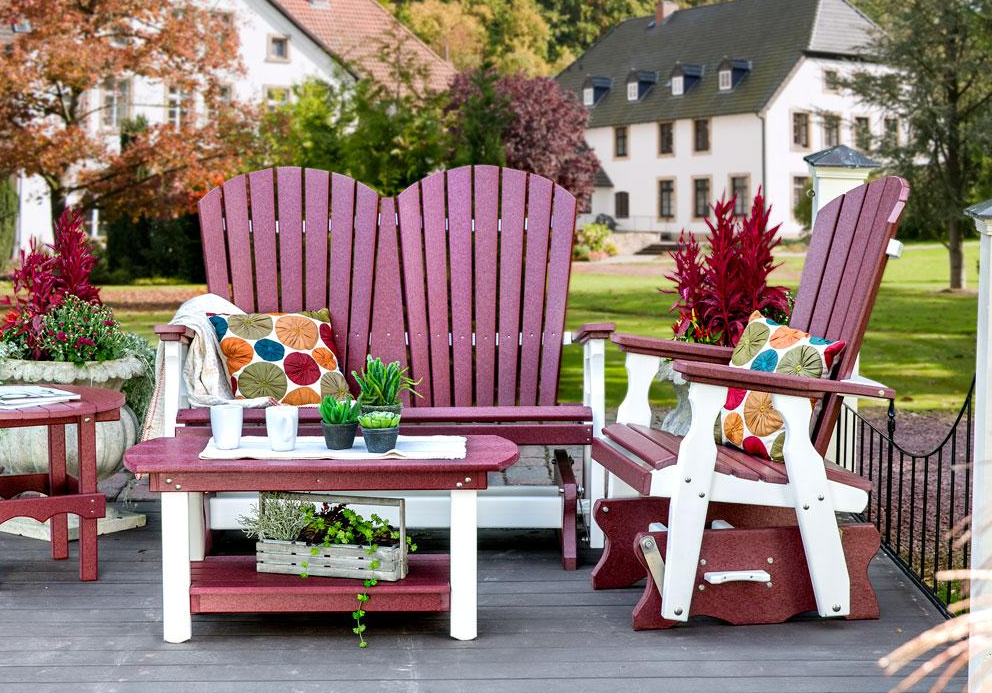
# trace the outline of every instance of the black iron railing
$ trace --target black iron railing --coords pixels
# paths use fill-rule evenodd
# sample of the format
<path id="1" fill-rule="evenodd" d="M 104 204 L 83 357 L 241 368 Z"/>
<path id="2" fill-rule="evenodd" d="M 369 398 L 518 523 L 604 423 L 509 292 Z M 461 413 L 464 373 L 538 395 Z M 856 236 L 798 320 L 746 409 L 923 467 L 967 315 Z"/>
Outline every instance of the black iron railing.
<path id="1" fill-rule="evenodd" d="M 974 379 L 968 394 L 951 428 L 933 451 L 922 453 L 908 451 L 896 443 L 895 409 L 891 403 L 885 425 L 875 423 L 845 405 L 837 425 L 834 444 L 837 462 L 874 482 L 874 489 L 862 518 L 875 524 L 881 535 L 882 548 L 905 573 L 931 600 L 945 616 L 950 616 L 946 606 L 960 597 L 960 582 L 937 580 L 936 575 L 940 570 L 968 568 L 971 543 L 961 539 L 966 529 L 971 490 Z"/>

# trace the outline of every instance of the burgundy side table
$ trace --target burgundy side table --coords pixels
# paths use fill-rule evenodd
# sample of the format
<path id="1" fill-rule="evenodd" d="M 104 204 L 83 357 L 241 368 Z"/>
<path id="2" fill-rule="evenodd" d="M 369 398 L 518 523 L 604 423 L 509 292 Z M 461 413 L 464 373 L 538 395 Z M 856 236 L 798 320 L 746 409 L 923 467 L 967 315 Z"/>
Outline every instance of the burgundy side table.
<path id="1" fill-rule="evenodd" d="M 68 559 L 68 512 L 80 517 L 79 539 L 80 580 L 93 581 L 98 578 L 97 523 L 106 513 L 106 497 L 97 491 L 96 448 L 96 422 L 118 420 L 124 401 L 123 393 L 101 388 L 51 385 L 56 388 L 80 394 L 80 400 L 59 404 L 0 410 L 0 429 L 36 426 L 48 426 L 48 473 L 0 475 L 0 523 L 14 517 L 29 517 L 41 522 L 51 519 L 51 538 L 52 558 Z M 79 469 L 77 478 L 67 473 L 65 425 L 77 425 L 77 434 Z M 44 493 L 47 497 L 12 498 L 25 491 Z"/>

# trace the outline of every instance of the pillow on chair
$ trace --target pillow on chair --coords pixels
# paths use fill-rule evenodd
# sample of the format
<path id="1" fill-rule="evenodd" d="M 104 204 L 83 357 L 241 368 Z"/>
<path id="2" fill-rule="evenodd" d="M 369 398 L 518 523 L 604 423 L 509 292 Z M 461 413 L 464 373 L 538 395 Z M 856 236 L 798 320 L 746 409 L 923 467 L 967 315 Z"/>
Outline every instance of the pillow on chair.
<path id="1" fill-rule="evenodd" d="M 735 347 L 730 365 L 739 368 L 817 378 L 829 377 L 834 360 L 844 350 L 844 341 L 830 341 L 772 321 L 756 311 L 751 316 Z M 714 425 L 714 435 L 717 442 L 741 449 L 756 456 L 782 462 L 785 437 L 784 425 L 780 414 L 773 408 L 771 394 L 737 388 L 729 388 L 726 402 Z"/>
<path id="2" fill-rule="evenodd" d="M 216 331 L 233 394 L 238 399 L 261 397 L 271 397 L 283 403 L 297 406 L 318 404 L 324 395 L 341 396 L 348 392 L 346 381 L 338 366 L 328 310 L 292 313 L 213 314 L 209 318 Z"/>

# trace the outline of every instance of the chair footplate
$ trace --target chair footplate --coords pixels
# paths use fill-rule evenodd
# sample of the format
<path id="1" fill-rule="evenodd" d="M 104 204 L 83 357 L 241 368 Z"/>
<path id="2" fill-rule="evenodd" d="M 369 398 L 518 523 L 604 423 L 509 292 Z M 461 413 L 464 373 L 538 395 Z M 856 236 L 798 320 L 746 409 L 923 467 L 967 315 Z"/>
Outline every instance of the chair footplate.
<path id="1" fill-rule="evenodd" d="M 793 526 L 737 527 L 732 529 L 706 529 L 704 533 L 690 616 L 710 616 L 734 625 L 780 623 L 798 614 L 817 610 L 799 529 Z M 876 619 L 880 616 L 877 599 L 868 577 L 868 568 L 879 547 L 879 534 L 873 525 L 864 523 L 841 525 L 842 543 L 851 580 L 851 611 L 848 620 Z M 635 630 L 664 629 L 677 624 L 661 618 L 661 595 L 650 579 L 641 598 L 633 610 L 632 625 Z M 648 574 L 647 564 L 639 547 L 640 539 L 652 535 L 664 557 L 666 550 L 667 532 L 639 532 L 632 538 L 631 549 L 641 567 L 641 578 Z M 769 577 L 767 582 L 750 581 L 763 571 Z"/>

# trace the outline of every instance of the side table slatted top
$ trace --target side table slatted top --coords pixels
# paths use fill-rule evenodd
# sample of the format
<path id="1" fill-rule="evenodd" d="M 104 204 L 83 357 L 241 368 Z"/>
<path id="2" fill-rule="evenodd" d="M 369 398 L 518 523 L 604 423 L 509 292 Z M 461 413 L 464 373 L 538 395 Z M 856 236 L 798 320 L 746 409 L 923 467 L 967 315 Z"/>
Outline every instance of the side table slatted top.
<path id="1" fill-rule="evenodd" d="M 119 419 L 119 411 L 125 400 L 123 393 L 107 389 L 93 387 L 64 385 L 58 384 L 51 387 L 81 395 L 80 399 L 68 402 L 19 408 L 8 408 L 0 409 L 0 427 L 7 428 L 29 426 L 67 424 L 75 423 L 82 416 L 94 416 L 96 421 L 114 421 Z"/>

